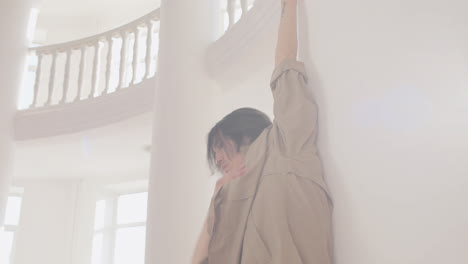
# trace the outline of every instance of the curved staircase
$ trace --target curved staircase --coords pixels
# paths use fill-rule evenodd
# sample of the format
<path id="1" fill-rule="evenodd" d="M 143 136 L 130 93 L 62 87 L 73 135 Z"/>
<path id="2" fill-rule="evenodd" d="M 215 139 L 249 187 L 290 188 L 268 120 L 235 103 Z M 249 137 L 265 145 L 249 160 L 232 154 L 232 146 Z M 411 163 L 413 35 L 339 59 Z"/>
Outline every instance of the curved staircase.
<path id="1" fill-rule="evenodd" d="M 15 140 L 23 140 L 61 135 L 90 129 L 121 121 L 133 116 L 152 111 L 157 83 L 157 61 L 158 57 L 160 9 L 157 9 L 125 25 L 97 35 L 64 43 L 30 48 L 28 59 L 28 69 L 18 111 L 15 118 Z M 240 75 L 244 75 L 268 64 L 271 51 L 259 48 L 266 35 L 272 36 L 275 18 L 279 13 L 279 9 L 274 0 L 258 0 L 254 2 L 246 0 L 228 0 L 227 6 L 220 10 L 223 32 L 218 40 L 208 48 L 206 56 L 207 69 L 213 78 L 220 82 L 229 81 Z M 253 53 L 257 58 L 254 64 L 250 59 Z"/>

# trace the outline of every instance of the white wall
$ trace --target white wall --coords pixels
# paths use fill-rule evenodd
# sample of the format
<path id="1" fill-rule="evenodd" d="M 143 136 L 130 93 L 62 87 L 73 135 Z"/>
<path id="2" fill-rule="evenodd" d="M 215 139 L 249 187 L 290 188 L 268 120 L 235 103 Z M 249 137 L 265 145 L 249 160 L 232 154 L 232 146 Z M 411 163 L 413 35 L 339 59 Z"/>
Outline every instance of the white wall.
<path id="1" fill-rule="evenodd" d="M 73 244 L 71 249 L 72 255 L 69 264 L 89 264 L 91 259 L 92 249 L 92 244 L 94 232 L 94 223 L 95 209 L 98 193 L 99 195 L 99 189 L 98 185 L 91 181 L 86 181 L 80 181 L 78 188 L 78 194 L 76 198 L 76 215 L 77 223 L 75 226 L 74 231 Z"/>
<path id="2" fill-rule="evenodd" d="M 416 0 L 406 1 L 304 1 L 305 7 L 300 7 L 300 52 L 311 80 L 318 78 L 314 91 L 320 112 L 318 145 L 325 168 L 325 174 L 335 200 L 335 213 L 334 217 L 337 264 L 413 264 L 468 263 L 468 212 L 467 208 L 468 198 L 468 36 L 468 2 L 455 0 L 445 2 Z M 256 106 L 270 115 L 272 100 L 268 85 L 272 68 L 259 71 L 255 77 L 240 76 L 239 86 L 228 85 L 220 104 L 225 114 L 238 107 Z M 274 42 L 260 48 L 273 50 Z"/>
<path id="3" fill-rule="evenodd" d="M 468 18 L 466 14 L 468 2 L 455 0 L 443 2 L 414 0 L 402 2 L 396 1 L 379 2 L 364 0 L 356 2 L 331 2 L 307 3 L 310 39 L 308 64 L 310 72 L 312 62 L 316 65 L 322 85 L 316 92 L 321 111 L 319 144 L 336 202 L 335 216 L 338 263 L 355 264 L 388 263 L 411 264 L 468 263 L 468 211 L 466 207 L 468 200 L 468 89 Z"/>
<path id="4" fill-rule="evenodd" d="M 17 235 L 15 249 L 15 264 L 45 263 L 52 264 L 59 264 L 70 263 L 72 243 L 72 237 L 74 225 L 74 203 L 76 192 L 76 182 L 70 181 L 28 181 L 18 185 L 24 188 L 24 192 L 20 222 Z"/>
<path id="5" fill-rule="evenodd" d="M 0 32 L 3 41 L 0 45 L 0 78 L 2 81 L 2 86 L 0 100 L 0 228 L 4 223 L 4 217 L 8 191 L 10 182 L 14 174 L 13 167 L 14 157 L 14 126 L 13 121 L 16 109 L 15 105 L 18 94 L 17 90 L 21 84 L 21 76 L 24 69 L 24 65 L 28 43 L 27 34 L 28 22 L 30 15 L 30 11 L 36 1 L 16 1 L 2 1 L 0 4 Z"/>

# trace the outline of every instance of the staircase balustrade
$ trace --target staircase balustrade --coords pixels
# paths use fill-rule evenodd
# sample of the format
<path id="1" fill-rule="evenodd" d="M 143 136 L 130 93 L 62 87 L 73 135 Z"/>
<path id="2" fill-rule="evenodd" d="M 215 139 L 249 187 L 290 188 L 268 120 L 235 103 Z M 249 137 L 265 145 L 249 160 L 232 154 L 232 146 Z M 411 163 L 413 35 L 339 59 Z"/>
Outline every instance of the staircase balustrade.
<path id="1" fill-rule="evenodd" d="M 158 36 L 160 15 L 160 8 L 142 17 L 122 26 L 97 35 L 64 43 L 29 48 L 28 62 L 29 66 L 18 109 L 23 110 L 59 105 L 95 98 L 127 88 L 146 79 L 153 77 L 156 73 L 159 44 Z M 222 0 L 221 17 L 224 31 L 229 30 L 241 17 L 247 13 L 254 4 L 254 0 Z"/>
<path id="2" fill-rule="evenodd" d="M 28 77 L 35 81 L 25 84 L 30 96 L 29 104 L 19 105 L 20 110 L 68 103 L 97 97 L 126 88 L 145 79 L 153 77 L 156 71 L 158 42 L 155 29 L 159 27 L 160 10 L 157 9 L 142 17 L 125 25 L 97 35 L 64 43 L 30 48 L 29 51 L 28 62 L 30 62 Z M 146 45 L 143 50 L 141 45 Z"/>
<path id="3" fill-rule="evenodd" d="M 250 10 L 253 5 L 255 0 L 226 0 L 226 14 L 224 22 L 225 23 L 224 28 L 226 30 L 230 28 L 244 15 Z"/>

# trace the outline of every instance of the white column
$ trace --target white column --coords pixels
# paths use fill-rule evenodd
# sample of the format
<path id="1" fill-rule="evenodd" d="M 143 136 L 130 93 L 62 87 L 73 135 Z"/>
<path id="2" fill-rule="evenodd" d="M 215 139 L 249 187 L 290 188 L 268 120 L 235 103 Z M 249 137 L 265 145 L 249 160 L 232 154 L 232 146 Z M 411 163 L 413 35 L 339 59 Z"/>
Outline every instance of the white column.
<path id="1" fill-rule="evenodd" d="M 13 138 L 13 119 L 16 108 L 18 89 L 19 91 L 27 50 L 27 30 L 28 20 L 33 0 L 3 0 L 0 4 L 0 78 L 1 82 L 0 97 L 0 226 L 3 225 L 6 201 L 9 185 L 12 175 L 14 143 Z"/>
<path id="2" fill-rule="evenodd" d="M 214 40 L 217 23 L 215 1 L 172 0 L 162 1 L 159 61 L 157 76 L 159 81 L 156 95 L 149 192 L 146 255 L 146 264 L 164 263 L 181 264 L 190 263 L 190 259 L 209 204 L 213 186 L 205 160 L 206 136 L 214 122 L 213 99 L 216 92 L 214 83 L 208 78 L 204 64 L 204 55 L 207 48 Z"/>

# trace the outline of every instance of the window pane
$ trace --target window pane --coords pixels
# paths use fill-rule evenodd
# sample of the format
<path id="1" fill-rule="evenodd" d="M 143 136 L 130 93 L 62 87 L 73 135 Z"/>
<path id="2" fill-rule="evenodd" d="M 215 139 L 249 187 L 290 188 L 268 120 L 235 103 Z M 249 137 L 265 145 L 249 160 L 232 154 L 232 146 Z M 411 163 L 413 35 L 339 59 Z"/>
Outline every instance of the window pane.
<path id="1" fill-rule="evenodd" d="M 97 230 L 103 228 L 105 224 L 106 203 L 106 201 L 104 200 L 100 200 L 96 202 L 95 217 L 94 226 L 95 230 Z"/>
<path id="2" fill-rule="evenodd" d="M 10 256 L 13 243 L 14 233 L 5 231 L 3 229 L 0 229 L 0 263 L 6 263 L 4 264 L 10 263 Z"/>
<path id="3" fill-rule="evenodd" d="M 18 225 L 19 223 L 20 211 L 22 198 L 20 197 L 15 197 L 12 196 L 8 197 L 7 205 L 5 219 L 5 224 L 8 225 Z"/>
<path id="4" fill-rule="evenodd" d="M 144 264 L 145 242 L 145 227 L 132 227 L 130 228 L 122 228 L 117 230 L 116 237 L 116 241 L 114 255 L 114 264 L 126 264 L 130 263 L 135 264 Z"/>
<path id="5" fill-rule="evenodd" d="M 136 222 L 146 222 L 147 200 L 147 192 L 143 193 L 139 193 L 133 194 L 123 195 L 118 198 L 117 223 L 120 224 L 124 224 Z"/>
<path id="6" fill-rule="evenodd" d="M 93 240 L 92 259 L 92 264 L 99 264 L 103 263 L 102 259 L 103 247 L 103 234 L 95 234 Z"/>

